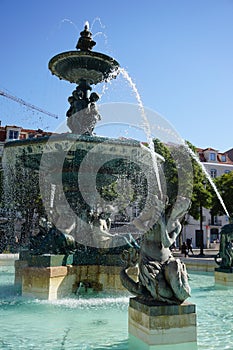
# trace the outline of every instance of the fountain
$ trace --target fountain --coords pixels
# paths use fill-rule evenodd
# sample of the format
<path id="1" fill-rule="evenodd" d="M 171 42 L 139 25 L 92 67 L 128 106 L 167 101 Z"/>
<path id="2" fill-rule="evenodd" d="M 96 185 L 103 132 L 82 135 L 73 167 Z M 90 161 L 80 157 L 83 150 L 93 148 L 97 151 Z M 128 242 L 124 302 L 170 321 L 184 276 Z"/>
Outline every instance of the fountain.
<path id="1" fill-rule="evenodd" d="M 147 211 L 145 187 L 138 186 L 137 179 L 140 175 L 140 182 L 149 185 L 153 171 L 150 151 L 138 141 L 111 139 L 93 136 L 93 129 L 100 116 L 95 104 L 99 96 L 94 92 L 90 93 L 93 85 L 117 77 L 119 64 L 111 57 L 91 50 L 95 43 L 86 23 L 77 44 L 77 50 L 61 53 L 52 58 L 49 63 L 49 68 L 54 75 L 78 85 L 69 98 L 70 107 L 67 113 L 67 124 L 72 132 L 44 138 L 17 141 L 6 144 L 3 163 L 5 167 L 6 179 L 6 195 L 9 206 L 19 197 L 17 205 L 10 209 L 12 218 L 17 218 L 19 207 L 24 214 L 25 233 L 21 243 L 20 259 L 16 264 L 16 285 L 22 286 L 22 295 L 50 299 L 64 296 L 78 289 L 80 284 L 84 283 L 95 290 L 122 289 L 120 273 L 123 263 L 119 256 L 125 248 L 136 245 L 141 235 L 137 229 L 132 230 L 132 225 L 125 225 L 111 232 L 109 224 L 112 216 L 119 210 L 126 212 L 132 209 L 132 195 Z M 116 192 L 122 192 L 123 200 L 107 200 L 100 193 L 108 193 L 114 184 Z M 26 188 L 19 185 L 16 177 L 34 189 L 29 194 Z M 34 215 L 38 223 L 35 231 L 29 235 Z M 162 156 L 156 155 L 158 165 L 163 161 Z M 158 189 L 158 182 L 153 181 L 154 191 Z M 129 194 L 126 190 L 127 184 L 133 193 Z M 136 268 L 131 268 L 131 273 L 136 274 Z M 36 278 L 40 274 L 40 279 Z"/>
<path id="2" fill-rule="evenodd" d="M 69 98 L 70 107 L 67 113 L 67 124 L 71 132 L 46 138 L 9 142 L 5 148 L 4 160 L 6 175 L 14 174 L 25 183 L 21 186 L 15 181 L 10 183 L 10 176 L 6 176 L 6 194 L 10 203 L 19 195 L 25 200 L 22 204 L 26 223 L 36 214 L 39 223 L 36 234 L 28 235 L 26 231 L 22 248 L 20 252 L 20 258 L 15 267 L 15 283 L 25 297 L 53 300 L 70 296 L 72 292 L 79 295 L 81 289 L 97 291 L 108 291 L 127 290 L 136 297 L 130 297 L 129 318 L 129 332 L 132 338 L 140 339 L 146 346 L 170 346 L 176 344 L 196 346 L 196 322 L 195 305 L 186 301 L 190 294 L 190 289 L 186 267 L 180 259 L 174 258 L 169 248 L 175 241 L 181 230 L 181 221 L 187 211 L 190 203 L 189 199 L 177 193 L 177 199 L 175 205 L 165 194 L 162 168 L 163 158 L 149 148 L 134 140 L 122 140 L 99 137 L 93 134 L 95 125 L 101 117 L 95 104 L 99 97 L 95 92 L 90 93 L 93 85 L 116 77 L 119 72 L 119 63 L 107 55 L 91 51 L 95 44 L 87 23 L 76 45 L 77 51 L 69 51 L 54 56 L 49 63 L 49 68 L 54 75 L 78 85 Z M 131 223 L 111 233 L 111 216 L 118 210 L 129 210 L 136 195 L 141 205 L 141 212 Z M 35 190 L 30 194 L 25 186 L 34 183 Z M 115 192 L 123 194 L 123 205 L 114 192 L 115 187 Z M 126 191 L 128 185 L 131 191 Z M 12 208 L 12 215 L 16 209 Z"/>

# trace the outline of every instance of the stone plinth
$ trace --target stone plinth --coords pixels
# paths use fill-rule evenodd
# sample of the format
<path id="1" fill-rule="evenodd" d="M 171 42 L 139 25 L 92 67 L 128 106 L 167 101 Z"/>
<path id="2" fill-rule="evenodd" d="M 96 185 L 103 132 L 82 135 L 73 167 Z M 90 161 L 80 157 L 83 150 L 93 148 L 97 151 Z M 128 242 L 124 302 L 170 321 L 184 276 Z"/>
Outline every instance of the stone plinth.
<path id="1" fill-rule="evenodd" d="M 25 274 L 26 268 L 29 267 L 38 268 L 55 267 L 59 267 L 68 265 L 72 264 L 73 260 L 73 256 L 71 255 L 68 256 L 64 255 L 54 255 L 50 254 L 40 255 L 32 255 L 27 251 L 23 251 L 25 252 L 20 252 L 20 256 L 18 257 L 21 259 L 15 261 L 15 286 L 22 292 L 23 292 L 22 287 L 23 283 L 22 279 Z M 32 275 L 34 275 L 34 271 L 33 269 L 31 270 L 27 270 L 27 275 L 31 275 L 29 271 L 32 271 Z M 36 270 L 39 273 L 40 270 Z"/>
<path id="2" fill-rule="evenodd" d="M 11 254 L 3 253 L 5 254 L 0 254 L 0 266 L 14 266 L 16 260 L 17 261 L 19 259 L 19 255 L 18 253 L 16 254 Z"/>
<path id="3" fill-rule="evenodd" d="M 27 260 L 29 268 L 30 267 L 53 267 L 71 265 L 73 262 L 73 255 L 63 255 L 59 254 L 55 255 L 51 254 L 44 254 L 42 255 L 30 255 Z"/>
<path id="4" fill-rule="evenodd" d="M 177 344 L 189 344 L 195 348 L 197 339 L 196 320 L 195 305 L 185 302 L 180 305 L 166 305 L 162 304 L 160 305 L 147 301 L 142 301 L 137 298 L 130 298 L 128 323 L 129 321 L 129 333 L 132 338 L 137 338 L 145 345 L 144 348 L 150 349 L 154 349 L 154 346 L 167 346 Z"/>
<path id="5" fill-rule="evenodd" d="M 89 284 L 94 290 L 99 291 L 107 291 L 111 292 L 116 291 L 125 291 L 125 289 L 122 285 L 120 278 L 120 272 L 122 268 L 119 266 L 114 266 L 92 265 L 82 265 L 78 266 L 73 266 L 76 271 L 77 280 L 76 278 L 77 287 L 81 281 Z M 136 281 L 137 279 L 137 268 L 133 268 L 129 270 L 131 278 L 132 278 Z"/>
<path id="6" fill-rule="evenodd" d="M 95 291 L 107 291 L 111 292 L 116 291 L 121 291 L 125 290 L 120 281 L 120 274 L 121 266 L 89 265 L 80 265 L 76 266 L 68 265 L 68 263 L 72 261 L 72 256 L 66 257 L 62 255 L 44 255 L 40 256 L 31 256 L 27 257 L 27 260 L 20 260 L 15 262 L 15 284 L 19 290 L 21 290 L 23 296 L 42 299 L 53 300 L 72 295 L 72 293 L 76 293 L 81 283 Z M 131 276 L 136 282 L 137 278 L 137 268 L 131 268 L 130 273 Z M 66 266 L 61 266 L 66 264 Z"/>
<path id="7" fill-rule="evenodd" d="M 66 266 L 58 266 L 56 267 L 26 267 L 21 269 L 22 275 L 22 295 L 26 297 L 30 297 L 42 299 L 53 300 L 67 296 L 71 294 L 72 290 L 72 286 L 75 284 L 76 276 L 73 271 L 72 267 Z"/>
<path id="8" fill-rule="evenodd" d="M 18 292 L 22 292 L 22 277 L 23 271 L 27 266 L 28 268 L 28 262 L 25 260 L 16 260 L 15 263 L 15 277 L 14 281 L 15 287 L 20 291 Z"/>
<path id="9" fill-rule="evenodd" d="M 219 267 L 220 268 L 216 268 L 214 273 L 215 279 L 215 283 L 218 284 L 226 286 L 233 287 L 233 270 L 232 268 L 228 269 L 226 269 Z"/>

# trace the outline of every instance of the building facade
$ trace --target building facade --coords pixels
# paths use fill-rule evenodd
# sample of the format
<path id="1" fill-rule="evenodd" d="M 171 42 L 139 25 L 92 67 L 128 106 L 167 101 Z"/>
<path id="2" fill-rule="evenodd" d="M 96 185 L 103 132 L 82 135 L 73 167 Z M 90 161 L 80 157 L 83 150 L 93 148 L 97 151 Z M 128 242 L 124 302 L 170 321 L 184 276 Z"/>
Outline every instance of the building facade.
<path id="1" fill-rule="evenodd" d="M 4 149 L 4 144 L 11 141 L 20 140 L 31 138 L 35 138 L 52 135 L 52 133 L 51 132 L 47 132 L 40 129 L 35 130 L 31 129 L 26 129 L 19 126 L 13 125 L 0 126 L 0 158 L 2 158 Z"/>
<path id="2" fill-rule="evenodd" d="M 202 211 L 202 222 L 196 220 L 191 216 L 187 214 L 186 220 L 187 224 L 184 228 L 182 234 L 182 238 L 184 242 L 188 238 L 192 238 L 193 246 L 198 248 L 200 244 L 200 231 L 201 225 L 203 230 L 203 235 L 204 247 L 209 248 L 216 248 L 216 242 L 218 242 L 220 238 L 219 234 L 222 226 L 229 223 L 229 219 L 227 215 L 221 216 L 212 216 L 209 209 L 203 208 Z M 233 149 L 230 150 L 223 153 L 211 148 L 201 149 L 203 148 L 197 148 L 197 152 L 200 160 L 203 164 L 208 173 L 212 179 L 227 173 L 233 171 Z"/>

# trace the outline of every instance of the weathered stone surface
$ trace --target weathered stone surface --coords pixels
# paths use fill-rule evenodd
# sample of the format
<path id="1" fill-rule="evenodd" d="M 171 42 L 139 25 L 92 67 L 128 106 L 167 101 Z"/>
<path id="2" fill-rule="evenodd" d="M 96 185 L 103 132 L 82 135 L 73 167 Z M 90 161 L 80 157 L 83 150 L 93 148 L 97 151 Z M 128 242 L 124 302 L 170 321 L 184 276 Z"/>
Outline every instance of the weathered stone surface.
<path id="1" fill-rule="evenodd" d="M 71 294 L 76 292 L 78 287 L 81 282 L 87 285 L 95 291 L 122 291 L 124 288 L 121 283 L 119 274 L 120 270 L 120 266 L 104 266 L 90 265 L 74 266 L 70 265 L 66 266 L 44 267 L 29 267 L 25 265 L 17 268 L 17 280 L 19 285 L 22 284 L 22 295 L 29 297 L 42 299 L 55 300 L 62 297 L 71 295 Z M 136 269 L 131 269 L 130 276 L 136 280 L 137 274 Z"/>
<path id="2" fill-rule="evenodd" d="M 15 278 L 14 283 L 16 288 L 20 290 L 18 291 L 22 291 L 22 272 L 27 266 L 28 268 L 28 262 L 24 260 L 16 260 L 15 263 Z"/>
<path id="3" fill-rule="evenodd" d="M 225 269 L 225 270 L 221 268 L 216 268 L 214 273 L 215 279 L 215 283 L 218 284 L 226 286 L 233 287 L 233 273 L 229 270 Z"/>
<path id="4" fill-rule="evenodd" d="M 180 305 L 169 305 L 152 300 L 140 300 L 140 299 L 136 297 L 134 298 L 130 298 L 130 307 L 134 308 L 134 309 L 142 312 L 150 316 L 172 315 L 178 315 L 194 313 L 196 312 L 196 308 L 195 304 L 187 303 L 189 302 L 184 302 Z"/>
<path id="5" fill-rule="evenodd" d="M 65 256 L 67 255 L 59 255 L 45 254 L 43 255 L 30 255 L 27 260 L 28 262 L 28 266 L 33 267 L 49 267 L 64 266 L 68 264 L 72 264 L 73 262 L 73 255 Z"/>
<path id="6" fill-rule="evenodd" d="M 129 333 L 142 341 L 146 344 L 151 345 L 180 344 L 185 343 L 195 343 L 197 339 L 195 305 L 186 302 L 180 305 L 155 305 L 155 302 L 143 301 L 145 302 L 140 301 L 136 298 L 130 298 L 129 315 Z"/>
<path id="7" fill-rule="evenodd" d="M 75 282 L 76 277 L 72 270 L 68 270 L 67 266 L 60 266 L 56 267 L 43 268 L 35 267 L 25 267 L 22 271 L 22 295 L 29 297 L 51 300 L 66 296 L 71 294 L 72 286 Z"/>

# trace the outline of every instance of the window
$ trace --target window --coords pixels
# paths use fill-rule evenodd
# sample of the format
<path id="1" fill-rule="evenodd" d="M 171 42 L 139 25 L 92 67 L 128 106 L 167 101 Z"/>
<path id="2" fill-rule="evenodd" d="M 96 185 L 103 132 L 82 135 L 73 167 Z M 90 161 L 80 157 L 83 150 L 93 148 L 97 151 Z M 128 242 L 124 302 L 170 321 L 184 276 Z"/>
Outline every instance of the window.
<path id="1" fill-rule="evenodd" d="M 212 161 L 216 161 L 216 153 L 211 152 L 209 155 L 209 159 Z"/>
<path id="2" fill-rule="evenodd" d="M 221 161 L 224 162 L 226 162 L 226 155 L 222 155 L 221 157 Z"/>
<path id="3" fill-rule="evenodd" d="M 226 174 L 228 174 L 232 171 L 228 170 L 225 170 L 224 173 Z"/>
<path id="4" fill-rule="evenodd" d="M 211 178 L 216 178 L 217 176 L 217 170 L 215 169 L 211 169 L 210 174 Z"/>
<path id="5" fill-rule="evenodd" d="M 14 140 L 18 139 L 19 133 L 19 131 L 9 130 L 9 139 Z"/>

